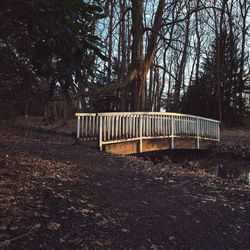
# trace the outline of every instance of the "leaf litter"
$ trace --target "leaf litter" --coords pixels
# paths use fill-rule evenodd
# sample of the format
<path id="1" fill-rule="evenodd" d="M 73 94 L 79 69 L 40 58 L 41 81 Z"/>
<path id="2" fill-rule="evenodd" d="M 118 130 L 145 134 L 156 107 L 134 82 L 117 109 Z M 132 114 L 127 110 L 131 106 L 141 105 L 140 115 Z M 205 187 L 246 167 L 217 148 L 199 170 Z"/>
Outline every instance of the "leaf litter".
<path id="1" fill-rule="evenodd" d="M 48 248 L 79 249 L 105 248 L 116 249 L 130 248 L 135 249 L 180 249 L 195 248 L 204 249 L 209 246 L 215 249 L 229 248 L 246 249 L 250 246 L 249 238 L 250 230 L 250 189 L 248 185 L 241 185 L 237 182 L 228 182 L 219 178 L 213 177 L 203 172 L 185 170 L 174 166 L 166 169 L 161 163 L 155 166 L 148 161 L 144 161 L 132 156 L 116 156 L 101 154 L 95 150 L 89 151 L 87 144 L 72 146 L 72 139 L 68 137 L 55 135 L 45 135 L 38 132 L 20 141 L 11 152 L 1 151 L 0 180 L 0 247 L 7 249 L 44 249 Z M 4 149 L 9 147 L 18 138 L 14 135 L 1 135 L 0 142 Z"/>

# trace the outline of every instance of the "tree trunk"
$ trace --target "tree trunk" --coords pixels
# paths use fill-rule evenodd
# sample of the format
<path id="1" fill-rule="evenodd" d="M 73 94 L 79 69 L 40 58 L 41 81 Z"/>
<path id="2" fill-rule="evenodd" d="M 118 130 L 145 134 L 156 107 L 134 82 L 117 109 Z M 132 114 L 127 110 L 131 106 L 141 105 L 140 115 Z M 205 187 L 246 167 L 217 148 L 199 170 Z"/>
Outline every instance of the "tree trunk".
<path id="1" fill-rule="evenodd" d="M 125 33 L 126 31 L 125 26 L 125 22 L 124 18 L 122 18 L 121 22 L 120 33 L 120 37 L 119 35 L 120 40 L 121 54 L 121 66 L 120 64 L 121 70 L 121 79 L 124 79 L 126 67 L 126 46 Z M 127 93 L 127 88 L 122 88 L 121 91 L 121 98 L 120 109 L 122 112 L 127 111 L 127 98 L 126 91 Z M 125 11 L 125 0 L 121 0 L 119 2 L 122 15 Z"/>
<path id="2" fill-rule="evenodd" d="M 144 61 L 143 59 L 143 19 L 142 21 L 143 15 L 143 0 L 132 0 L 132 33 L 133 37 L 132 52 L 132 67 L 137 70 L 137 76 L 134 80 L 132 86 L 133 86 L 132 93 L 132 110 L 138 110 L 145 111 L 145 85 L 146 81 L 145 81 L 147 74 L 149 71 L 153 62 L 155 55 L 155 50 L 160 29 L 161 29 L 162 19 L 165 4 L 165 0 L 160 0 L 157 9 L 155 16 L 154 23 L 148 42 L 147 51 Z"/>
<path id="3" fill-rule="evenodd" d="M 196 65 L 195 80 L 198 81 L 199 75 L 200 60 L 201 44 L 201 37 L 199 27 L 199 22 L 200 22 L 199 18 L 199 14 L 197 11 L 195 14 L 195 28 L 197 41 L 196 50 L 196 58 L 197 60 Z M 200 4 L 200 0 L 197 0 L 197 8 L 199 8 Z"/>
<path id="4" fill-rule="evenodd" d="M 132 68 L 137 70 L 138 74 L 137 75 L 133 81 L 131 86 L 132 100 L 131 105 L 132 103 L 132 110 L 134 111 L 138 111 L 144 109 L 143 105 L 143 101 L 145 94 L 142 90 L 144 89 L 142 85 L 144 84 L 144 79 L 142 78 L 143 64 L 143 34 L 144 30 L 143 25 L 143 1 L 141 0 L 133 0 L 132 3 L 132 30 L 131 30 L 133 38 L 132 47 Z"/>
<path id="5" fill-rule="evenodd" d="M 174 99 L 174 111 L 178 111 L 179 107 L 180 101 L 181 85 L 183 80 L 186 63 L 187 57 L 187 50 L 189 42 L 189 30 L 190 20 L 188 17 L 186 24 L 186 29 L 184 45 L 183 51 L 180 64 L 177 75 L 177 79 L 175 84 Z"/>
<path id="6" fill-rule="evenodd" d="M 52 103 L 52 107 L 53 117 L 54 122 L 58 121 L 57 105 L 57 101 L 55 99 Z"/>
<path id="7" fill-rule="evenodd" d="M 244 82 L 243 79 L 244 71 L 245 57 L 245 53 L 246 41 L 247 31 L 249 27 L 249 25 L 247 25 L 247 19 L 248 13 L 250 9 L 249 5 L 247 4 L 247 0 L 243 0 L 243 1 L 240 0 L 239 2 L 240 6 L 240 10 L 242 21 L 242 39 L 241 48 L 240 55 L 241 53 L 240 60 L 240 73 L 239 75 L 240 83 L 238 88 L 239 96 L 238 104 L 241 109 L 244 104 L 243 99 Z"/>
<path id="8" fill-rule="evenodd" d="M 114 5 L 112 0 L 111 0 L 110 5 L 110 11 L 109 28 L 109 34 L 108 51 L 108 67 L 107 71 L 108 81 L 109 85 L 111 82 L 111 77 L 112 61 L 112 54 L 113 40 L 113 36 L 112 32 L 113 28 L 113 9 L 114 9 L 113 7 Z"/>

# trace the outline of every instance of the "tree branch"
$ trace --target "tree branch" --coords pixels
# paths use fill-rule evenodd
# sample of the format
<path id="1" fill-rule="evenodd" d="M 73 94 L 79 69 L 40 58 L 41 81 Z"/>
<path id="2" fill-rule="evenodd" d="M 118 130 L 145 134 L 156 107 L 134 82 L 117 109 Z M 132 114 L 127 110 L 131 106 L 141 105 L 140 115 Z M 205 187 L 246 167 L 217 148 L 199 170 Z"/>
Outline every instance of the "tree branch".
<path id="1" fill-rule="evenodd" d="M 80 95 L 83 97 L 99 95 L 102 95 L 111 91 L 124 88 L 128 86 L 138 74 L 138 73 L 137 69 L 134 69 L 134 70 L 127 74 L 127 76 L 121 82 L 117 82 L 100 88 L 92 89 L 87 92 L 85 92 L 82 94 Z"/>

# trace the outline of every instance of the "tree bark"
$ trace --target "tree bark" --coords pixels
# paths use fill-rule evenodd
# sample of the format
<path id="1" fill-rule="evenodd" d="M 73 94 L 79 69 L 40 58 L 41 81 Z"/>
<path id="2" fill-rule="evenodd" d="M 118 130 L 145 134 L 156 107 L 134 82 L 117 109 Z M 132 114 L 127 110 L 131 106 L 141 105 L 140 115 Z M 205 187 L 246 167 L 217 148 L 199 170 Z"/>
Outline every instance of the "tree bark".
<path id="1" fill-rule="evenodd" d="M 157 9 L 155 16 L 154 23 L 148 42 L 147 52 L 143 61 L 143 31 L 144 33 L 143 24 L 143 19 L 142 21 L 143 13 L 143 0 L 133 0 L 132 3 L 132 21 L 133 19 L 132 28 L 133 41 L 132 48 L 132 67 L 138 70 L 138 74 L 133 83 L 132 108 L 133 110 L 137 110 L 144 111 L 145 109 L 145 86 L 146 82 L 145 80 L 148 73 L 153 62 L 155 55 L 155 51 L 157 43 L 157 37 L 158 39 L 160 29 L 161 29 L 163 13 L 165 4 L 165 0 L 160 0 Z"/>
<path id="2" fill-rule="evenodd" d="M 126 65 L 126 40 L 125 33 L 126 31 L 125 26 L 125 22 L 124 18 L 121 19 L 120 28 L 120 36 L 121 56 L 121 66 L 120 64 L 121 70 L 121 79 L 123 79 L 125 75 Z M 127 111 L 127 97 L 126 93 L 127 88 L 122 88 L 121 91 L 121 98 L 120 109 L 122 112 Z M 121 13 L 124 13 L 125 11 L 125 7 L 126 1 L 124 0 L 119 0 L 120 7 L 121 11 Z"/>
<path id="3" fill-rule="evenodd" d="M 111 0 L 110 3 L 110 9 L 109 26 L 109 35 L 108 40 L 109 38 L 108 47 L 108 67 L 107 72 L 108 82 L 110 85 L 111 81 L 111 77 L 112 61 L 112 56 L 113 40 L 113 36 L 112 32 L 113 28 L 113 15 L 114 5 L 113 0 Z"/>
<path id="4" fill-rule="evenodd" d="M 144 108 L 142 106 L 143 99 L 144 99 L 142 90 L 144 82 L 144 79 L 142 78 L 143 64 L 143 30 L 144 32 L 143 23 L 143 0 L 133 0 L 132 3 L 132 31 L 131 29 L 133 39 L 132 46 L 132 61 L 131 65 L 133 69 L 136 69 L 138 73 L 136 77 L 134 79 L 131 85 L 132 102 L 131 103 L 132 107 L 131 107 L 133 111 L 138 111 Z"/>
<path id="5" fill-rule="evenodd" d="M 180 64 L 177 75 L 177 79 L 175 84 L 174 99 L 174 111 L 178 111 L 180 102 L 180 98 L 181 86 L 183 80 L 186 63 L 187 57 L 187 50 L 189 42 L 189 33 L 190 19 L 187 19 L 186 25 L 186 29 L 184 45 L 183 51 Z"/>

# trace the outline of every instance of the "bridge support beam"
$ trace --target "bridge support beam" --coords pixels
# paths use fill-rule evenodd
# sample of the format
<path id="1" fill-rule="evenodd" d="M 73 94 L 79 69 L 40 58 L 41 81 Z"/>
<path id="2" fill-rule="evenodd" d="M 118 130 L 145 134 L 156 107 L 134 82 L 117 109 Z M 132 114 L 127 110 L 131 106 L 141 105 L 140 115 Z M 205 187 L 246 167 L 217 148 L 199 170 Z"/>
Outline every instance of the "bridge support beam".
<path id="1" fill-rule="evenodd" d="M 79 115 L 77 118 L 77 140 L 79 140 L 80 136 L 80 124 L 81 118 Z"/>
<path id="2" fill-rule="evenodd" d="M 102 151 L 103 150 L 102 141 L 102 133 L 103 129 L 102 124 L 103 117 L 100 117 L 99 122 L 99 141 L 98 145 L 99 143 L 98 147 L 99 145 L 99 150 Z"/>
<path id="3" fill-rule="evenodd" d="M 143 152 L 143 143 L 141 138 L 139 141 L 139 151 L 138 149 L 139 153 Z"/>
<path id="4" fill-rule="evenodd" d="M 162 139 L 143 139 L 140 143 L 139 140 L 122 142 L 120 143 L 116 143 L 103 145 L 105 152 L 110 153 L 117 154 L 121 154 L 125 155 L 130 154 L 138 154 L 136 153 L 155 151 L 172 149 L 172 138 L 166 138 Z M 175 138 L 175 149 L 197 149 L 197 140 L 194 138 Z M 206 149 L 208 145 L 206 141 L 200 141 L 200 149 Z"/>
<path id="5" fill-rule="evenodd" d="M 174 149 L 174 120 L 172 115 L 171 118 L 171 149 Z"/>
<path id="6" fill-rule="evenodd" d="M 196 143 L 197 141 L 196 145 L 197 149 L 200 149 L 200 123 L 199 125 L 200 122 L 198 118 L 196 120 Z"/>
<path id="7" fill-rule="evenodd" d="M 143 134 L 142 125 L 142 116 L 140 116 L 139 119 L 139 138 L 140 136 L 139 143 L 139 151 L 140 153 L 143 152 L 142 147 L 142 138 Z"/>

